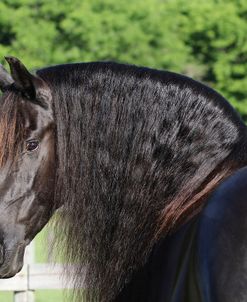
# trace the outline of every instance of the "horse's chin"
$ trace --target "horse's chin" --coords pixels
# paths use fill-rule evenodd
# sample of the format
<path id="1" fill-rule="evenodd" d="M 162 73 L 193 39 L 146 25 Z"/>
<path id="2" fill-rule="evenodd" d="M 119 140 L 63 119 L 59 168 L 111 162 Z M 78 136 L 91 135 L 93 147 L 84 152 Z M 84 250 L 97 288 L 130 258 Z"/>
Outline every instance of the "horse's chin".
<path id="1" fill-rule="evenodd" d="M 5 253 L 4 261 L 0 267 L 0 277 L 1 279 L 5 279 L 14 277 L 17 273 L 21 271 L 22 267 L 23 267 L 24 259 L 25 246 L 24 245 L 20 245 L 14 250 L 6 250 Z"/>
<path id="2" fill-rule="evenodd" d="M 0 274 L 0 278 L 3 279 L 9 279 L 13 277 L 19 272 L 21 271 L 22 267 L 22 265 L 19 270 L 17 270 L 11 271 L 6 274 L 5 273 L 2 277 Z"/>

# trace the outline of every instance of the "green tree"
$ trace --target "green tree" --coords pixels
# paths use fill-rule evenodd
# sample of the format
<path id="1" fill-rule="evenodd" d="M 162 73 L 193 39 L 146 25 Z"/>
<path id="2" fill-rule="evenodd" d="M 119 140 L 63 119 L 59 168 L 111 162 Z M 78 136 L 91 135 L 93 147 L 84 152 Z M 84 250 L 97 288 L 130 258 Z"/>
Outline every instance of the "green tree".
<path id="1" fill-rule="evenodd" d="M 180 72 L 207 83 L 222 93 L 239 111 L 247 121 L 247 79 L 245 75 L 247 70 L 247 21 L 247 2 L 243 0 L 210 0 L 206 1 L 198 0 L 134 0 L 130 1 L 114 0 L 1 0 L 0 5 L 0 58 L 9 53 L 20 57 L 25 63 L 34 68 L 42 67 L 46 65 L 82 61 L 112 60 Z"/>
<path id="2" fill-rule="evenodd" d="M 208 82 L 212 86 L 223 93 L 223 94 L 234 106 L 247 121 L 247 38 L 246 34 L 247 30 L 247 2 L 240 0 L 230 0 L 218 1 L 214 0 L 202 1 L 188 1 L 180 0 L 175 3 L 181 7 L 181 13 L 187 17 L 183 19 L 183 28 L 186 45 L 190 45 L 191 53 L 194 59 L 194 63 L 199 62 L 203 67 L 204 72 L 201 78 L 204 82 Z"/>

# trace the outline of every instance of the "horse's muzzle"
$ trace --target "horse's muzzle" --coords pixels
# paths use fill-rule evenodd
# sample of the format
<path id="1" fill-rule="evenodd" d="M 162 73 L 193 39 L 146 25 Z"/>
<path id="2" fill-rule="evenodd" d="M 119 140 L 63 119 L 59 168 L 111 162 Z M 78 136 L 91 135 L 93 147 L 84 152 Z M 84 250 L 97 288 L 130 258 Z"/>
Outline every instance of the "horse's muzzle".
<path id="1" fill-rule="evenodd" d="M 20 244 L 16 245 L 16 247 L 12 249 L 8 249 L 2 245 L 0 245 L 0 278 L 10 278 L 14 276 L 22 269 L 23 265 L 23 261 L 25 248 L 25 244 Z"/>

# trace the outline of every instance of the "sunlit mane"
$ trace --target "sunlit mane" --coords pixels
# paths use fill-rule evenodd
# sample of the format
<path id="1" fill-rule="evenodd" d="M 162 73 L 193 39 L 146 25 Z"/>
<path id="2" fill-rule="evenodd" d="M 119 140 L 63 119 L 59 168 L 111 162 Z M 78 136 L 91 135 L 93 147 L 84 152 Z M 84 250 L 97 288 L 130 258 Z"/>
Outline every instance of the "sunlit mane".
<path id="1" fill-rule="evenodd" d="M 88 290 L 84 292 L 84 301 L 94 301 L 107 302 L 112 301 L 130 279 L 133 273 L 145 263 L 156 241 L 196 215 L 202 208 L 210 192 L 224 179 L 235 170 L 247 163 L 247 155 L 243 151 L 246 147 L 246 128 L 236 113 L 223 97 L 211 89 L 186 77 L 172 73 L 111 63 L 91 63 L 85 64 L 64 65 L 38 70 L 38 75 L 42 77 L 52 89 L 56 132 L 57 177 L 56 182 L 56 203 L 65 205 L 67 217 L 59 222 L 58 233 L 58 249 L 65 252 L 67 261 L 79 264 L 74 275 L 75 287 L 80 287 L 84 274 L 85 263 L 88 267 L 86 282 Z M 77 291 L 78 301 L 83 301 Z"/>
<path id="2" fill-rule="evenodd" d="M 12 92 L 8 92 L 5 96 L 0 97 L 0 167 L 4 166 L 7 160 L 12 162 L 17 159 L 21 152 L 23 147 L 23 141 L 25 134 L 25 127 L 23 114 L 18 103 L 19 96 Z"/>

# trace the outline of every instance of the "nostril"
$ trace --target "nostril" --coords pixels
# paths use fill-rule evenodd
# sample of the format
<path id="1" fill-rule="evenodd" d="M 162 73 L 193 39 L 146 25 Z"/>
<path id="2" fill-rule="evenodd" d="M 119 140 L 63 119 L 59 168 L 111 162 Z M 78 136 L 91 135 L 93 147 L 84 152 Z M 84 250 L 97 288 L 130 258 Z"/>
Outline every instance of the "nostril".
<path id="1" fill-rule="evenodd" d="M 4 261 L 4 250 L 3 245 L 0 244 L 0 265 L 2 265 Z"/>

